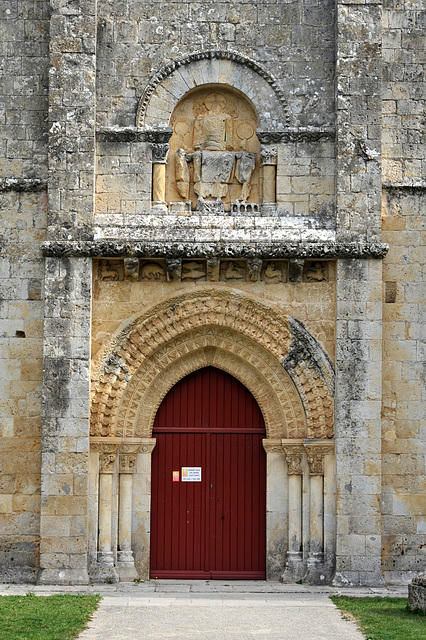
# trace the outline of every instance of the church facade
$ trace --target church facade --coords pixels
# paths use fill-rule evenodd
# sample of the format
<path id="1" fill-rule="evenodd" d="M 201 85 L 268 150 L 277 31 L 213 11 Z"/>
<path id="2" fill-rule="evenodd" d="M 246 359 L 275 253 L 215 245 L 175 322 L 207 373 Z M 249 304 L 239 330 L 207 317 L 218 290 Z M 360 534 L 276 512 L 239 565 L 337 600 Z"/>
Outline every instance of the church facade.
<path id="1" fill-rule="evenodd" d="M 157 578 L 261 579 L 343 585 L 401 584 L 426 569 L 426 446 L 424 372 L 424 173 L 424 10 L 412 0 L 249 0 L 224 3 L 117 0 L 10 0 L 2 10 L 3 58 L 0 182 L 2 233 L 0 262 L 2 395 L 1 400 L 0 539 L 2 580 L 65 584 Z"/>

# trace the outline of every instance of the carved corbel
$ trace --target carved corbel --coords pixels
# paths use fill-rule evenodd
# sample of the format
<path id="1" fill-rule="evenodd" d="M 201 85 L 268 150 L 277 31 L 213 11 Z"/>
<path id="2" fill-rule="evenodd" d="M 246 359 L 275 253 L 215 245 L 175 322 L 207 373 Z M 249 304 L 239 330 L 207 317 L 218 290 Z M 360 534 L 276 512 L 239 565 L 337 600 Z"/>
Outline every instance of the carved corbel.
<path id="1" fill-rule="evenodd" d="M 255 259 L 249 259 L 248 261 L 248 265 L 249 277 L 250 281 L 254 282 L 259 281 L 262 268 L 262 260 L 257 258 L 253 258 Z"/>
<path id="2" fill-rule="evenodd" d="M 299 444 L 282 444 L 282 448 L 284 452 L 288 468 L 288 475 L 302 475 L 303 471 L 303 463 L 304 449 L 303 445 Z"/>
<path id="3" fill-rule="evenodd" d="M 124 275 L 126 279 L 133 280 L 138 280 L 139 276 L 139 258 L 124 258 Z"/>
<path id="4" fill-rule="evenodd" d="M 207 265 L 206 276 L 208 281 L 219 281 L 220 261 L 216 258 L 210 258 L 208 259 L 207 260 Z"/>
<path id="5" fill-rule="evenodd" d="M 309 468 L 309 476 L 317 475 L 324 476 L 324 460 L 326 455 L 334 453 L 334 446 L 329 444 L 322 444 L 316 443 L 314 444 L 305 444 L 304 446 L 306 451 Z"/>
<path id="6" fill-rule="evenodd" d="M 304 263 L 305 263 L 304 259 L 289 259 L 289 282 L 300 282 L 302 279 L 304 267 Z"/>
<path id="7" fill-rule="evenodd" d="M 166 259 L 166 267 L 168 280 L 175 282 L 181 280 L 182 272 L 182 259 Z"/>

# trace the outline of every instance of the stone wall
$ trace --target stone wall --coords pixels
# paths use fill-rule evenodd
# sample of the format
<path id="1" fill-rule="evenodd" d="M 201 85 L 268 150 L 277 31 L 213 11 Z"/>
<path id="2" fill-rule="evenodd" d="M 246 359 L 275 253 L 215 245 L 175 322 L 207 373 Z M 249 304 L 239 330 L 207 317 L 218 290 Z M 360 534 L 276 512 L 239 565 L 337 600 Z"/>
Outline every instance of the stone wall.
<path id="1" fill-rule="evenodd" d="M 0 266 L 0 367 L 2 378 L 0 409 L 1 462 L 0 475 L 0 579 L 34 581 L 39 561 L 40 459 L 43 304 L 44 263 L 41 252 L 41 242 L 45 239 L 47 199 L 45 194 L 47 171 L 46 109 L 47 101 L 47 61 L 49 22 L 49 2 L 3 2 L 0 13 L 1 80 L 0 119 L 0 208 L 1 213 Z"/>
<path id="2" fill-rule="evenodd" d="M 383 184 L 382 221 L 383 239 L 391 248 L 383 264 L 383 391 L 382 409 L 383 529 L 382 551 L 383 573 L 388 583 L 405 581 L 426 567 L 426 539 L 425 465 L 426 457 L 424 351 L 425 257 L 424 212 L 425 180 L 424 127 L 424 5 L 420 2 L 387 0 L 383 5 L 383 92 L 382 111 Z"/>

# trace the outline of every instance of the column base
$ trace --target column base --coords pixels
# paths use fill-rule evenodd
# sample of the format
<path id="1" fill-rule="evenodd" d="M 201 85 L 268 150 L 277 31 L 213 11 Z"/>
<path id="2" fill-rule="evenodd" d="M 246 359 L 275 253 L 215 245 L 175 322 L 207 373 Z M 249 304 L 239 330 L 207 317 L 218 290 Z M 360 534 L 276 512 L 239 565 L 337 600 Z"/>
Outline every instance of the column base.
<path id="1" fill-rule="evenodd" d="M 114 565 L 114 555 L 111 551 L 109 552 L 98 552 L 97 557 L 97 563 L 100 565 L 107 567 L 113 567 Z"/>
<path id="2" fill-rule="evenodd" d="M 37 584 L 56 585 L 87 585 L 89 582 L 89 575 L 86 568 L 80 569 L 52 568 L 40 569 L 37 578 Z"/>
<path id="3" fill-rule="evenodd" d="M 286 562 L 284 571 L 280 577 L 280 581 L 286 583 L 292 583 L 301 581 L 303 577 L 304 573 L 303 557 L 301 552 L 296 552 L 288 551 L 286 557 Z"/>
<path id="4" fill-rule="evenodd" d="M 138 575 L 134 563 L 133 553 L 130 549 L 125 551 L 118 551 L 118 555 L 117 568 L 121 582 L 128 582 L 133 581 L 138 578 Z"/>

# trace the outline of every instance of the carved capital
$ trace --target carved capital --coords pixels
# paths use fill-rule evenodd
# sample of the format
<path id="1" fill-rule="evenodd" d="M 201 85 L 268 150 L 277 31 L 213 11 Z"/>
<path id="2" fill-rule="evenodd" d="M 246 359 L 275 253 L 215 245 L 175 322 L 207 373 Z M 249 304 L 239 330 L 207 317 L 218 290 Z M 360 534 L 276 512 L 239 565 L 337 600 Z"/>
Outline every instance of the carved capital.
<path id="1" fill-rule="evenodd" d="M 288 467 L 288 475 L 302 475 L 302 465 L 303 461 L 304 449 L 303 445 L 299 444 L 282 444 L 282 448 L 284 451 L 286 460 Z"/>
<path id="2" fill-rule="evenodd" d="M 117 455 L 116 451 L 115 453 L 100 453 L 99 460 L 99 469 L 100 473 L 105 474 L 112 474 L 114 470 L 114 466 Z"/>
<path id="3" fill-rule="evenodd" d="M 334 452 L 334 446 L 329 444 L 319 444 L 305 444 L 305 449 L 307 454 L 307 458 L 309 467 L 309 475 L 324 475 L 324 459 L 326 455 Z"/>
<path id="4" fill-rule="evenodd" d="M 152 155 L 152 163 L 157 164 L 167 164 L 167 159 L 169 148 L 169 143 L 151 143 Z"/>
<path id="5" fill-rule="evenodd" d="M 282 448 L 281 439 L 263 439 L 262 441 L 263 447 L 265 451 L 267 454 L 272 453 L 278 453 L 282 454 Z"/>
<path id="6" fill-rule="evenodd" d="M 126 473 L 129 474 L 133 473 L 136 463 L 136 453 L 120 453 L 119 458 L 119 470 L 120 474 Z"/>
<path id="7" fill-rule="evenodd" d="M 151 454 L 156 444 L 156 439 L 154 438 L 142 438 L 141 443 L 139 446 L 139 452 L 145 454 Z"/>
<path id="8" fill-rule="evenodd" d="M 261 163 L 263 165 L 277 165 L 277 157 L 278 153 L 276 147 L 267 146 L 265 145 L 261 145 L 261 149 L 260 153 Z"/>

